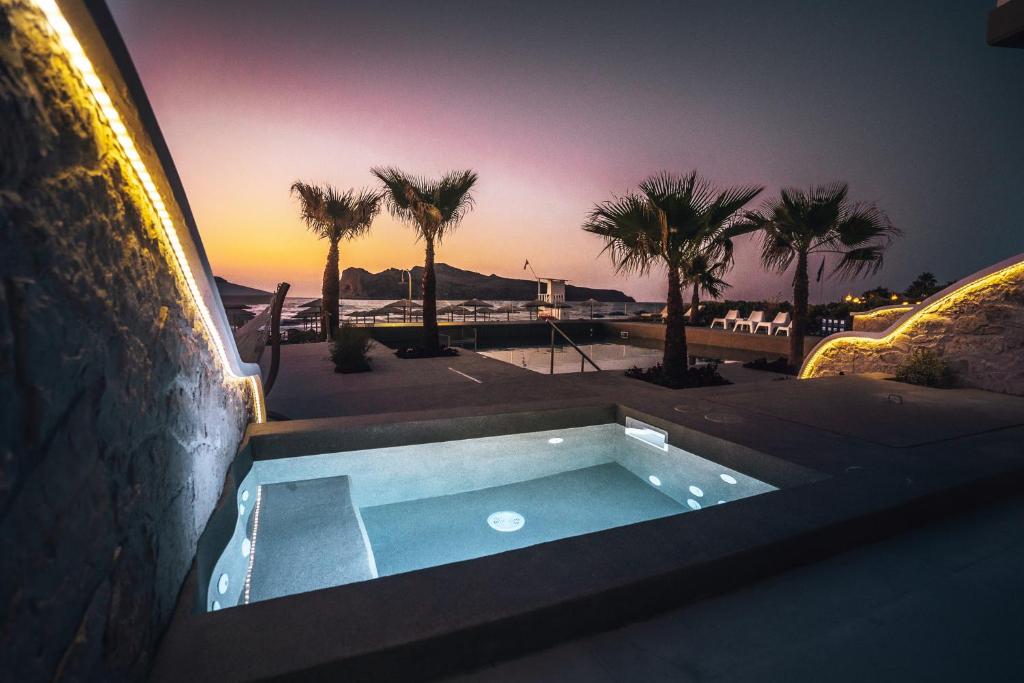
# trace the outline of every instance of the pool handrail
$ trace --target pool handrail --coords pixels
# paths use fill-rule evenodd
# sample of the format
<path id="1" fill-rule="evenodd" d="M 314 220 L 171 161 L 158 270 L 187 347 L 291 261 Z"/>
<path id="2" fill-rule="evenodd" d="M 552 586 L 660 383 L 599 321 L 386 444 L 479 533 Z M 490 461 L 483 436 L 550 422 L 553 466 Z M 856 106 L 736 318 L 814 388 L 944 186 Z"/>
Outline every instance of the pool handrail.
<path id="1" fill-rule="evenodd" d="M 551 320 L 545 321 L 552 327 L 551 340 L 551 361 L 549 374 L 554 374 L 554 354 L 555 332 L 558 332 L 581 356 L 581 372 L 585 371 L 584 360 L 592 365 L 598 371 L 602 370 L 583 350 L 578 347 L 568 335 Z"/>

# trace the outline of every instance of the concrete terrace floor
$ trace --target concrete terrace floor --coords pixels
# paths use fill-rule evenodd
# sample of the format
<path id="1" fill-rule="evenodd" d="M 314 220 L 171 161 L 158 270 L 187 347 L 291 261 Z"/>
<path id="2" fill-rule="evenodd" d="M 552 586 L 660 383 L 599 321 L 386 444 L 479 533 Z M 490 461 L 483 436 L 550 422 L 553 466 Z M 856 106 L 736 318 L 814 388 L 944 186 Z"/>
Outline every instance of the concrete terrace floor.
<path id="1" fill-rule="evenodd" d="M 721 681 L 735 682 L 818 681 L 861 683 L 868 681 L 1020 681 L 1024 670 L 1024 650 L 1020 646 L 1024 631 L 1024 497 L 1018 497 L 805 567 L 646 621 L 575 641 L 449 680 L 464 683 L 660 682 Z"/>
<path id="2" fill-rule="evenodd" d="M 282 345 L 280 374 L 267 401 L 270 410 L 292 419 L 299 419 L 443 409 L 468 406 L 506 405 L 513 402 L 518 405 L 564 399 L 593 399 L 595 390 L 608 395 L 610 401 L 620 389 L 665 391 L 624 377 L 622 371 L 611 371 L 545 375 L 467 350 L 455 357 L 409 360 L 396 358 L 392 350 L 375 342 L 370 353 L 373 370 L 366 373 L 334 374 L 327 343 Z M 738 364 L 720 365 L 720 372 L 736 385 L 782 379 L 783 375 L 747 369 Z M 265 367 L 270 353 L 265 353 L 263 363 Z"/>
<path id="3" fill-rule="evenodd" d="M 1003 491 L 992 502 L 963 510 L 950 509 L 948 517 L 875 544 L 864 546 L 624 628 L 576 640 L 455 679 L 462 681 L 615 681 L 1020 680 L 1024 664 L 1024 515 L 1024 493 Z M 1016 467 L 1024 456 L 1024 398 L 971 390 L 935 390 L 901 384 L 871 375 L 799 381 L 729 365 L 721 368 L 734 385 L 675 392 L 627 378 L 619 371 L 547 376 L 466 351 L 454 358 L 403 361 L 381 346 L 373 350 L 375 371 L 356 375 L 334 374 L 324 344 L 283 346 L 281 374 L 268 402 L 271 410 L 295 418 L 403 414 L 402 419 L 453 416 L 472 408 L 477 413 L 494 413 L 599 402 L 624 403 L 656 416 L 834 476 L 898 474 L 910 489 L 975 478 Z"/>

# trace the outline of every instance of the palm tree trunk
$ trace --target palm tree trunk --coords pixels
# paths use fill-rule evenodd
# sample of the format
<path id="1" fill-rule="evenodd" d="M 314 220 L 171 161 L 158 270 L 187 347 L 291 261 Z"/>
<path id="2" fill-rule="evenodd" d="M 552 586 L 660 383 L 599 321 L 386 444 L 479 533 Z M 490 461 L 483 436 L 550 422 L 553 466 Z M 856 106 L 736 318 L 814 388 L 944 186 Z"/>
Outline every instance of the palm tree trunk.
<path id="1" fill-rule="evenodd" d="M 687 347 L 684 320 L 684 315 L 680 276 L 678 267 L 670 264 L 668 275 L 667 314 L 663 360 L 662 364 L 667 377 L 680 378 L 685 374 L 687 367 Z"/>
<path id="2" fill-rule="evenodd" d="M 690 318 L 690 324 L 697 324 L 699 317 L 699 283 L 695 282 L 693 288 L 691 299 Z"/>
<path id="3" fill-rule="evenodd" d="M 808 270 L 808 257 L 806 252 L 800 251 L 797 256 L 797 265 L 794 277 L 794 300 L 792 326 L 789 337 L 789 364 L 797 369 L 802 363 L 804 355 L 804 344 L 805 330 L 808 313 L 809 281 Z"/>
<path id="4" fill-rule="evenodd" d="M 436 287 L 434 241 L 428 238 L 426 245 L 425 263 L 422 284 L 423 303 L 422 326 L 423 338 L 422 345 L 425 350 L 435 352 L 439 351 L 439 344 L 438 325 L 436 315 Z"/>
<path id="5" fill-rule="evenodd" d="M 339 278 L 339 253 L 338 242 L 332 240 L 330 246 L 324 272 L 322 287 L 322 306 L 327 318 L 324 332 L 328 340 L 333 339 L 336 335 L 339 323 L 339 297 L 340 293 Z"/>

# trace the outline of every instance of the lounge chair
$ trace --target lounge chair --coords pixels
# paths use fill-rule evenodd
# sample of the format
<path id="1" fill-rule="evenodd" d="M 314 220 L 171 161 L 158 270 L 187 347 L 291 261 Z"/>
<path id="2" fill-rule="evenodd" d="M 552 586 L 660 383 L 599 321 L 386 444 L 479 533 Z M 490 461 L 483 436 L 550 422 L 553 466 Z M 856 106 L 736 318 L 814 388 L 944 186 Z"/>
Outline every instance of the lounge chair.
<path id="1" fill-rule="evenodd" d="M 710 327 L 713 328 L 720 323 L 723 329 L 728 330 L 735 324 L 739 317 L 739 309 L 733 309 L 728 311 L 726 316 L 722 318 L 717 318 L 713 320 Z"/>
<path id="2" fill-rule="evenodd" d="M 737 320 L 734 325 L 733 330 L 739 332 L 741 328 L 745 328 L 747 332 L 752 333 L 758 324 L 764 321 L 764 311 L 754 311 L 748 318 Z"/>
<path id="3" fill-rule="evenodd" d="M 775 335 L 782 333 L 784 333 L 786 337 L 790 336 L 792 325 L 792 320 L 791 316 L 787 312 L 787 316 L 785 324 L 775 325 L 772 333 Z"/>
<path id="4" fill-rule="evenodd" d="M 766 334 L 773 335 L 776 329 L 786 327 L 788 336 L 788 328 L 791 318 L 790 313 L 786 312 L 779 312 L 771 322 L 763 321 L 757 324 L 753 332 L 757 334 L 762 328 L 766 330 Z"/>

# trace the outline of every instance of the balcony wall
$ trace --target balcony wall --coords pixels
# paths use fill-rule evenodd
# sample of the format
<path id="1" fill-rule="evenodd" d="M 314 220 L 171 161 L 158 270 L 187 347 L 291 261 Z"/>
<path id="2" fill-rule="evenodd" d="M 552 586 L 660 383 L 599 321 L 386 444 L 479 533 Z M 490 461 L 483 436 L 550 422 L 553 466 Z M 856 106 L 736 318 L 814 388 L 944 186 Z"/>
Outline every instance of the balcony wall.
<path id="1" fill-rule="evenodd" d="M 163 229 L 159 214 L 67 53 L 36 5 L 22 0 L 0 0 L 0 295 L 0 673 L 2 680 L 142 680 L 192 562 L 199 536 L 222 490 L 224 475 L 249 419 L 258 384 L 227 374 L 203 314 Z M 59 3 L 118 105 L 144 101 L 144 95 L 125 84 L 91 13 L 98 3 Z M 132 115 L 124 119 L 141 152 L 175 222 L 186 226 L 188 209 L 175 199 L 178 178 L 155 157 L 162 143 Z M 201 247 L 185 229 L 181 237 L 186 253 L 201 255 Z"/>

